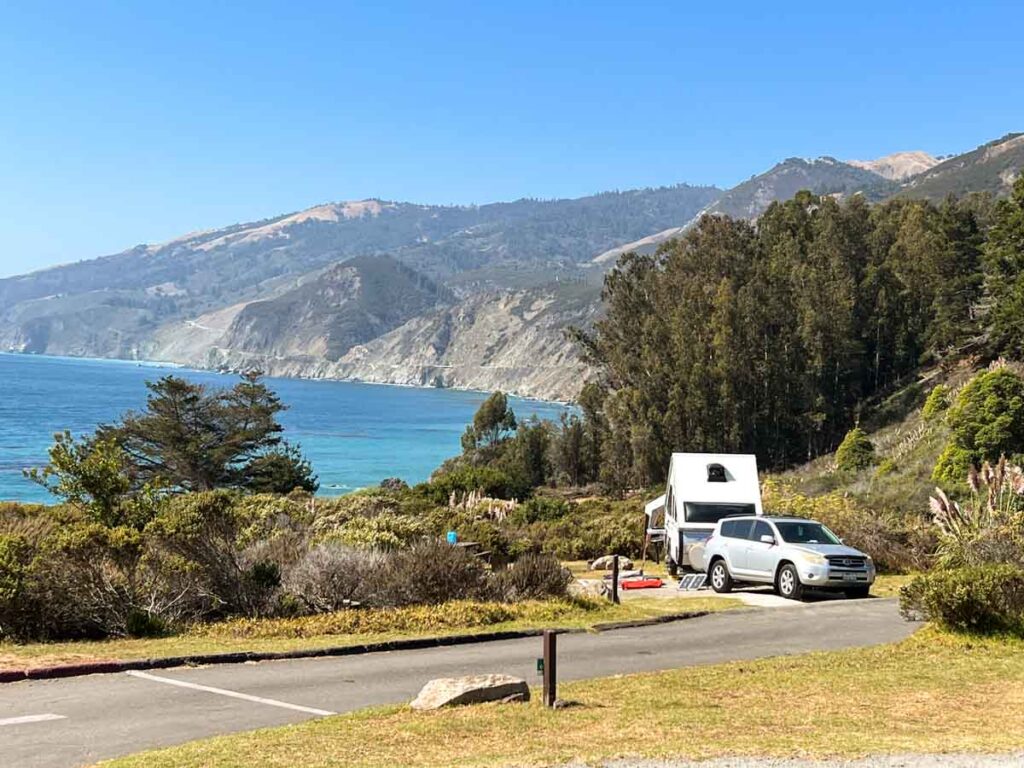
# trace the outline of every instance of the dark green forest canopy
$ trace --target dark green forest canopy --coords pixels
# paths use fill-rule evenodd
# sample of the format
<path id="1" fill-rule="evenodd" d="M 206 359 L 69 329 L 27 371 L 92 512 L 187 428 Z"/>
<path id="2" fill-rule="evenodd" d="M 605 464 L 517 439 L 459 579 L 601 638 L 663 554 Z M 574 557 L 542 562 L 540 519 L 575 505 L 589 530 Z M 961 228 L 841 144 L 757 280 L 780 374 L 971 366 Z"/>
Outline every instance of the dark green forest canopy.
<path id="1" fill-rule="evenodd" d="M 857 195 L 843 202 L 802 192 L 790 201 L 773 204 L 755 224 L 723 216 L 704 216 L 687 234 L 651 255 L 626 254 L 605 280 L 605 317 L 591 332 L 573 331 L 600 372 L 606 432 L 601 457 L 603 479 L 611 485 L 635 487 L 662 481 L 671 451 L 756 452 L 763 467 L 780 468 L 834 449 L 868 404 L 927 365 L 969 352 L 992 356 L 1019 349 L 1023 334 L 1008 330 L 990 342 L 987 317 L 1005 318 L 990 302 L 994 295 L 1016 298 L 1024 263 L 1024 238 L 1014 237 L 1024 206 L 1024 182 L 1018 182 L 1012 198 L 994 207 L 985 196 L 934 203 L 901 199 L 873 206 Z M 991 247 L 985 241 L 989 230 L 1000 234 Z M 999 259 L 985 258 L 987 248 L 997 248 Z"/>

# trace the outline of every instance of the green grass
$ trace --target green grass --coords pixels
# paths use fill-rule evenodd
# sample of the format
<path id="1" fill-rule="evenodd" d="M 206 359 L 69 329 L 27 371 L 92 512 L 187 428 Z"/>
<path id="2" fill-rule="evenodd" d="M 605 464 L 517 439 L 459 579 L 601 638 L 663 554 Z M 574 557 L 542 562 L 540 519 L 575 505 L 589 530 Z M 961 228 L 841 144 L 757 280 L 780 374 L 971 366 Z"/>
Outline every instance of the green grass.
<path id="1" fill-rule="evenodd" d="M 481 706 L 417 713 L 405 707 L 379 708 L 291 726 L 205 740 L 110 762 L 111 768 L 217 768 L 242 765 L 353 768 L 412 765 L 428 768 L 452 765 L 454 754 L 462 766 L 555 765 L 577 760 L 590 763 L 616 757 L 685 757 L 748 756 L 838 758 L 880 753 L 995 752 L 1024 748 L 1024 641 L 964 637 L 926 629 L 901 643 L 873 648 L 796 656 L 578 682 L 562 686 L 559 694 L 580 706 L 548 711 L 537 703 Z"/>
<path id="2" fill-rule="evenodd" d="M 0 670 L 105 660 L 119 660 L 246 651 L 271 652 L 362 644 L 409 638 L 550 628 L 586 629 L 605 622 L 650 618 L 674 613 L 724 610 L 741 605 L 735 600 L 711 597 L 699 599 L 676 598 L 632 600 L 618 606 L 596 599 L 533 601 L 512 604 L 456 602 L 438 606 L 420 606 L 407 608 L 351 610 L 294 619 L 235 620 L 199 626 L 179 635 L 149 639 L 122 638 L 94 641 L 20 644 L 0 643 Z"/>

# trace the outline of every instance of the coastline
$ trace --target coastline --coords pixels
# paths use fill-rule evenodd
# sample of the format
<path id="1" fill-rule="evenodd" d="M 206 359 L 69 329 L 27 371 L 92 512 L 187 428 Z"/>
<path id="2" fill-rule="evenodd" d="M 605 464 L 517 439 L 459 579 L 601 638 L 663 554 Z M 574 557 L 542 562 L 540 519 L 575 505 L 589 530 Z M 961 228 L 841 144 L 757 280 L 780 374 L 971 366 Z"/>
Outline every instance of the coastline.
<path id="1" fill-rule="evenodd" d="M 93 362 L 109 364 L 130 365 L 148 368 L 178 370 L 227 376 L 239 375 L 243 369 L 206 366 L 195 363 L 183 363 L 177 361 L 67 355 L 0 350 L 0 356 L 81 362 Z M 312 382 L 337 382 L 375 386 L 385 386 L 424 390 L 435 390 L 461 392 L 486 396 L 491 394 L 494 390 L 460 386 L 437 386 L 407 382 L 385 381 L 346 376 L 342 377 L 323 375 L 268 373 L 264 377 L 269 380 L 298 380 Z M 504 393 L 519 400 L 545 405 L 555 405 L 568 408 L 576 407 L 576 401 L 571 399 L 545 398 L 518 392 L 512 389 L 501 389 Z"/>
<path id="2" fill-rule="evenodd" d="M 444 460 L 459 452 L 461 434 L 488 392 L 312 377 L 268 377 L 268 382 L 289 407 L 283 418 L 286 439 L 303 447 L 320 479 L 319 497 L 335 497 L 377 484 L 386 477 L 400 477 L 412 484 L 425 480 Z M 53 434 L 67 430 L 84 435 L 146 401 L 144 382 L 170 373 L 215 386 L 231 386 L 236 376 L 195 367 L 151 361 L 0 352 L 0 376 L 5 397 L 0 402 L 0 501 L 52 504 L 49 494 L 23 478 L 22 468 L 44 465 Z M 513 396 L 513 408 L 524 421 L 532 417 L 554 421 L 571 406 L 554 401 Z"/>

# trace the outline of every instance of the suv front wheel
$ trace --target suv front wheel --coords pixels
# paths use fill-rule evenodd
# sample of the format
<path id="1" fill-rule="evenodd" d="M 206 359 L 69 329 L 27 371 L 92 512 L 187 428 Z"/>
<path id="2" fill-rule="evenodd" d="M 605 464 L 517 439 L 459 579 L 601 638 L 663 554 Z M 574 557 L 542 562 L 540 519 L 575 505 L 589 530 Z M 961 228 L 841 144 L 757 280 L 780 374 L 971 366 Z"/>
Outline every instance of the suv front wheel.
<path id="1" fill-rule="evenodd" d="M 712 589 L 717 593 L 728 593 L 732 591 L 733 585 L 733 581 L 725 561 L 722 559 L 717 559 L 711 567 L 710 578 Z"/>
<path id="2" fill-rule="evenodd" d="M 791 564 L 787 563 L 782 566 L 778 573 L 776 581 L 776 591 L 782 597 L 787 599 L 798 600 L 802 599 L 803 587 L 796 568 Z"/>

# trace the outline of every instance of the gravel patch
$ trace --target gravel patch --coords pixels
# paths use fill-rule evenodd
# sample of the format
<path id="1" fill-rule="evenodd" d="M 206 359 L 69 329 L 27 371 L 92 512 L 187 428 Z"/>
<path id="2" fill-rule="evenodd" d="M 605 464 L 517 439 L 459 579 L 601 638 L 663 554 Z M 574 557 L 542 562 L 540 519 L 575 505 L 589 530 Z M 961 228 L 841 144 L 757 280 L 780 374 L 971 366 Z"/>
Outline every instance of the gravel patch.
<path id="1" fill-rule="evenodd" d="M 645 760 L 615 760 L 601 763 L 602 768 L 1007 768 L 1024 766 L 1024 752 L 1009 754 L 911 754 L 876 756 L 853 760 L 818 760 L 734 757 L 699 761 L 680 759 Z M 583 763 L 573 763 L 562 768 L 590 768 Z"/>

